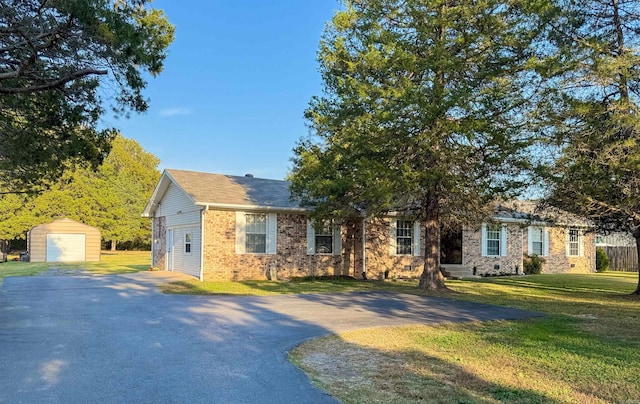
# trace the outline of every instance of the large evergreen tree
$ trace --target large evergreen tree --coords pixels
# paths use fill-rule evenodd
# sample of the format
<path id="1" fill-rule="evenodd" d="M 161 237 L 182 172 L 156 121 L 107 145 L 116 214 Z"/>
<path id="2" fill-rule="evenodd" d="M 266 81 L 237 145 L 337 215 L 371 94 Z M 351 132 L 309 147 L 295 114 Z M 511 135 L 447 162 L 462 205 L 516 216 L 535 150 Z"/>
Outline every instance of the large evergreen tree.
<path id="1" fill-rule="evenodd" d="M 0 192 L 16 192 L 28 190 L 55 179 L 73 162 L 88 162 L 96 167 L 109 152 L 110 142 L 115 134 L 112 129 L 98 130 L 97 124 L 105 106 L 109 105 L 119 113 L 146 111 L 147 101 L 141 94 L 146 85 L 145 74 L 155 75 L 161 72 L 167 48 L 173 39 L 174 28 L 167 20 L 162 11 L 151 8 L 149 0 L 3 0 L 0 4 Z"/>
<path id="2" fill-rule="evenodd" d="M 622 231 L 632 233 L 640 250 L 640 75 L 640 4 L 634 0 L 595 0 L 573 1 L 564 0 L 557 3 L 564 12 L 553 22 L 549 44 L 553 45 L 546 71 L 553 104 L 544 115 L 549 119 L 547 123 L 560 156 L 541 172 L 550 185 L 549 202 L 563 209 L 592 219 L 601 232 Z M 640 278 L 635 294 L 640 294 Z"/>
<path id="3" fill-rule="evenodd" d="M 395 210 L 426 223 L 425 267 L 420 280 L 421 289 L 446 288 L 439 267 L 440 228 L 457 224 L 475 224 L 486 215 L 487 201 L 514 191 L 520 184 L 520 170 L 528 163 L 524 150 L 530 144 L 522 125 L 527 111 L 527 97 L 523 90 L 531 75 L 526 73 L 531 40 L 537 35 L 536 2 L 514 1 L 386 0 L 353 0 L 344 2 L 345 9 L 336 14 L 323 35 L 319 53 L 320 69 L 324 83 L 324 96 L 314 97 L 306 113 L 313 135 L 301 141 L 295 150 L 293 172 L 290 176 L 293 194 L 323 217 L 380 216 Z"/>

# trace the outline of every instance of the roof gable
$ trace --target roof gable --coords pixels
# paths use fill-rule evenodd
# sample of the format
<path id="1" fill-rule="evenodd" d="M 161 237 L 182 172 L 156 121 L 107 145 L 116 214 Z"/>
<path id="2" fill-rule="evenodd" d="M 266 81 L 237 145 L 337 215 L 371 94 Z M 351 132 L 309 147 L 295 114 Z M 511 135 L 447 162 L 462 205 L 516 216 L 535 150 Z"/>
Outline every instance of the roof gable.
<path id="1" fill-rule="evenodd" d="M 143 216 L 149 217 L 161 201 L 168 189 L 170 183 L 174 183 L 192 200 L 195 205 L 220 207 L 221 208 L 255 208 L 289 210 L 302 210 L 298 202 L 290 200 L 289 183 L 285 181 L 257 178 L 245 176 L 245 177 L 170 169 L 165 169 L 158 185 L 155 190 L 149 203 L 145 209 Z"/>

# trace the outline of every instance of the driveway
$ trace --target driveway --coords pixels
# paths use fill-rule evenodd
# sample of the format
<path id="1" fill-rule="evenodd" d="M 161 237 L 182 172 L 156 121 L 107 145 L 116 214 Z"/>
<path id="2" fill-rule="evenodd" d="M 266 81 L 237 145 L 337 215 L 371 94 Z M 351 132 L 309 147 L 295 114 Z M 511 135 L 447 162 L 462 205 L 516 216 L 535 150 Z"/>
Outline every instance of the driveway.
<path id="1" fill-rule="evenodd" d="M 293 295 L 255 297 L 164 295 L 157 291 L 156 284 L 173 279 L 170 273 L 142 273 L 112 276 L 50 276 L 5 278 L 0 288 L 0 402 L 21 403 L 63 402 L 68 403 L 193 403 L 197 402 L 218 403 L 331 403 L 336 401 L 312 385 L 302 372 L 288 362 L 287 352 L 302 341 L 330 333 L 359 328 L 417 323 L 431 324 L 448 321 L 477 321 L 526 318 L 537 314 L 513 309 L 420 296 L 379 293 L 350 293 L 327 295 Z"/>

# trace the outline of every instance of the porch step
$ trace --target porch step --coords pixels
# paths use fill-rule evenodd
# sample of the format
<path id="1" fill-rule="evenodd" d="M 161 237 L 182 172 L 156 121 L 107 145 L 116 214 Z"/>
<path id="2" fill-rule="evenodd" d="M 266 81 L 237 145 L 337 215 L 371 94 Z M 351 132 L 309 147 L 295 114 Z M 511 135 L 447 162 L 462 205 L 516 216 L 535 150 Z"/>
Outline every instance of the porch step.
<path id="1" fill-rule="evenodd" d="M 441 266 L 446 272 L 448 274 L 447 278 L 452 279 L 459 279 L 480 278 L 476 275 L 473 275 L 473 270 L 462 265 L 456 265 L 446 264 Z"/>

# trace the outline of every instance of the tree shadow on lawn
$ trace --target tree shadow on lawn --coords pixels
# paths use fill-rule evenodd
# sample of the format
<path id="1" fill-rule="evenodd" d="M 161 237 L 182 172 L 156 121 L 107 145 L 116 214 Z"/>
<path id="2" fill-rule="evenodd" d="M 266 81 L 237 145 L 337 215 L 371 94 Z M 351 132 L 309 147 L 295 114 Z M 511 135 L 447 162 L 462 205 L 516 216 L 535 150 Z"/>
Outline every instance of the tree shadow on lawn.
<path id="1" fill-rule="evenodd" d="M 487 380 L 481 376 L 468 370 L 462 365 L 443 360 L 416 350 L 395 350 L 393 354 L 367 346 L 341 340 L 337 335 L 318 341 L 312 341 L 295 349 L 292 354 L 293 361 L 309 374 L 314 382 L 346 403 L 374 402 L 405 403 L 423 402 L 428 403 L 471 403 L 499 401 L 513 403 L 548 403 L 553 404 L 561 402 L 542 393 L 525 387 L 510 386 Z M 313 347 L 317 343 L 323 350 Z"/>

